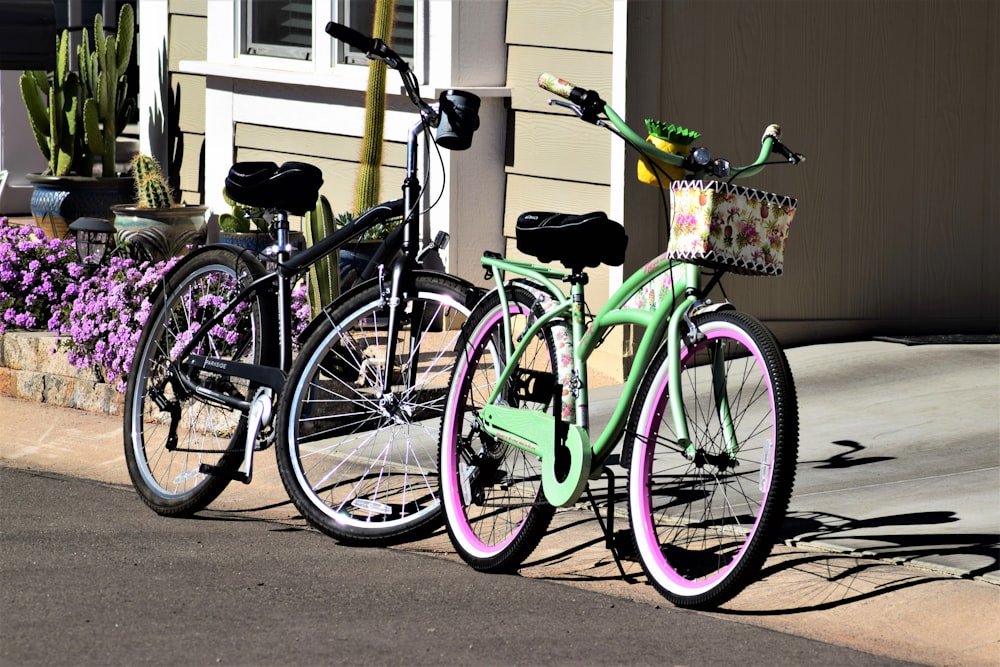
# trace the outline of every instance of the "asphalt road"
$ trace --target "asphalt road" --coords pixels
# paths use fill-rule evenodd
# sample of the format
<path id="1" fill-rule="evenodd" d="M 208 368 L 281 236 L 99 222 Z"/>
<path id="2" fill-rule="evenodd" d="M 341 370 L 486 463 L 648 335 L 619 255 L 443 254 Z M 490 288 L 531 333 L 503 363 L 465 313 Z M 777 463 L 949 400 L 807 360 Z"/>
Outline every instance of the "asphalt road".
<path id="1" fill-rule="evenodd" d="M 905 663 L 700 613 L 632 601 L 531 578 L 483 575 L 457 563 L 401 550 L 345 548 L 318 533 L 259 518 L 211 517 L 193 520 L 167 520 L 148 512 L 130 488 L 46 473 L 0 468 L 0 663 L 4 665 L 294 665 L 305 664 L 394 665 L 755 665 L 900 665 Z"/>

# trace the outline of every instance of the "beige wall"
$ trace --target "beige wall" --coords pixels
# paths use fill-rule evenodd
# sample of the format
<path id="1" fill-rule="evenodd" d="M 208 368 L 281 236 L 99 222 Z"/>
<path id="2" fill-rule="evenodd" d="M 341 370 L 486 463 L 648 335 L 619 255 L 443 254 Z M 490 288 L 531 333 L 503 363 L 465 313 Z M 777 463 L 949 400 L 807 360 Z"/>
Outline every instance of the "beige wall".
<path id="1" fill-rule="evenodd" d="M 741 163 L 753 159 L 762 127 L 780 121 L 787 143 L 810 158 L 799 168 L 776 167 L 745 184 L 799 197 L 799 211 L 792 229 L 784 278 L 767 280 L 733 277 L 726 286 L 736 304 L 764 318 L 789 343 L 888 333 L 968 332 L 1000 330 L 1000 263 L 995 260 L 1000 216 L 995 193 L 1000 182 L 995 162 L 1000 152 L 1000 3 L 984 0 L 913 0 L 909 2 L 830 0 L 716 0 L 647 2 L 642 0 L 509 0 L 505 30 L 508 49 L 507 85 L 511 88 L 503 229 L 510 238 L 516 216 L 527 209 L 611 210 L 621 203 L 612 201 L 616 145 L 607 134 L 557 114 L 534 83 L 539 72 L 550 71 L 581 85 L 604 91 L 620 89 L 613 31 L 618 12 L 642 13 L 641 20 L 628 21 L 627 94 L 620 100 L 637 126 L 647 115 L 694 127 L 714 153 Z M 171 90 L 180 96 L 175 118 L 182 143 L 181 189 L 187 202 L 199 201 L 204 193 L 200 150 L 204 141 L 205 77 L 177 72 L 178 61 L 204 59 L 207 41 L 207 0 L 170 0 L 169 62 Z M 252 128 L 239 128 L 245 142 L 234 147 L 234 158 L 275 153 L 275 135 Z M 665 221 L 631 217 L 624 223 L 632 238 L 650 239 L 652 225 L 663 232 Z M 656 206 L 656 189 L 627 187 L 628 197 L 649 197 L 647 211 Z M 350 146 L 323 153 L 334 169 L 349 158 Z M 604 270 L 596 272 L 592 294 L 599 295 L 612 278 Z M 634 270 L 643 254 L 632 247 L 627 268 Z M 635 156 L 628 157 L 623 178 L 630 179 Z"/>
<path id="2" fill-rule="evenodd" d="M 801 167 L 776 167 L 743 183 L 800 198 L 799 211 L 792 228 L 784 278 L 769 280 L 731 277 L 726 291 L 738 306 L 765 319 L 787 344 L 890 333 L 993 332 L 1000 330 L 1000 263 L 996 259 L 1000 210 L 996 202 L 1000 129 L 1000 3 L 983 0 L 921 0 L 904 3 L 800 0 L 664 2 L 589 2 L 577 13 L 577 3 L 510 1 L 508 32 L 514 124 L 512 167 L 508 168 L 507 222 L 543 201 L 575 212 L 592 205 L 608 182 L 607 140 L 580 123 L 564 127 L 545 114 L 533 77 L 545 69 L 612 97 L 612 62 L 623 54 L 610 52 L 611 12 L 629 11 L 626 97 L 628 117 L 640 128 L 644 117 L 658 118 L 701 130 L 701 144 L 738 164 L 754 159 L 762 129 L 770 122 L 781 122 L 787 143 L 810 158 Z M 625 166 L 626 196 L 658 200 L 657 190 L 628 186 L 636 158 L 630 154 Z M 649 225 L 666 226 L 662 218 L 624 221 L 630 236 L 649 238 Z M 595 188 L 593 200 L 582 200 L 578 188 Z M 628 268 L 635 269 L 639 260 L 633 247 Z"/>
<path id="3" fill-rule="evenodd" d="M 168 110 L 168 138 L 171 156 L 171 173 L 183 201 L 190 204 L 202 203 L 205 190 L 203 148 L 205 137 L 205 76 L 180 73 L 179 61 L 204 59 L 207 52 L 207 0 L 169 0 L 168 69 L 169 92 L 165 106 Z"/>

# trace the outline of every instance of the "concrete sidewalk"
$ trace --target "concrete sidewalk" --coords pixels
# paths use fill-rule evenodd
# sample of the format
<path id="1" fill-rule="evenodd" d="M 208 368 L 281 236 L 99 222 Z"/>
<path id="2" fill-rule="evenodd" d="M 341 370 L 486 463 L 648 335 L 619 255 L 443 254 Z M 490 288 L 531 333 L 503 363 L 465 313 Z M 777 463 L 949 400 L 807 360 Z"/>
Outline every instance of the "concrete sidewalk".
<path id="1" fill-rule="evenodd" d="M 797 347 L 787 351 L 798 389 L 801 429 L 798 475 L 783 545 L 776 549 L 759 581 L 718 612 L 746 622 L 924 664 L 957 665 L 1000 665 L 1000 344 L 907 346 L 883 341 Z M 67 474 L 127 487 L 128 480 L 122 453 L 120 418 L 4 398 L 0 400 L 0 465 Z M 583 505 L 559 512 L 552 529 L 523 571 L 522 576 L 550 579 L 653 605 L 668 604 L 644 581 L 637 563 L 616 564 L 603 544 L 603 536 L 592 511 Z M 260 456 L 252 485 L 232 484 L 210 511 L 303 525 L 281 486 L 272 455 Z M 441 530 L 431 538 L 399 548 L 457 559 Z M 617 399 L 616 387 L 596 391 L 592 401 L 595 427 Z M 601 484 L 593 484 L 595 495 L 607 499 Z M 149 511 L 136 499 L 136 512 Z"/>

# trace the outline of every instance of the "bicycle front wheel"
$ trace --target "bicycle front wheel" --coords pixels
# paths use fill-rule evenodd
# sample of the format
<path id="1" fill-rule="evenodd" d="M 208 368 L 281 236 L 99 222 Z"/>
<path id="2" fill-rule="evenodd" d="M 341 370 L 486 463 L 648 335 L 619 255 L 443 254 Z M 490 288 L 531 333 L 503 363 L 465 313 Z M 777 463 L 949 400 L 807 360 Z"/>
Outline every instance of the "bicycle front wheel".
<path id="1" fill-rule="evenodd" d="M 280 411 L 278 461 L 280 475 L 293 502 L 310 524 L 342 542 L 376 544 L 417 538 L 439 525 L 438 474 L 435 455 L 440 417 L 455 356 L 454 348 L 470 310 L 466 303 L 471 287 L 446 275 L 417 274 L 414 295 L 404 305 L 398 331 L 388 332 L 388 302 L 374 281 L 359 287 L 325 318 L 317 331 L 305 342 L 287 381 Z M 387 363 L 388 337 L 395 336 L 395 356 Z M 386 380 L 391 366 L 393 386 Z"/>
<path id="2" fill-rule="evenodd" d="M 231 481 L 224 475 L 204 474 L 203 464 L 224 471 L 235 469 L 244 450 L 245 417 L 237 410 L 200 397 L 180 387 L 171 368 L 181 350 L 197 335 L 202 336 L 192 353 L 255 364 L 273 363 L 262 343 L 274 335 L 273 323 L 277 321 L 272 302 L 249 301 L 241 304 L 208 333 L 200 332 L 200 326 L 236 297 L 242 287 L 265 272 L 257 261 L 221 247 L 186 258 L 165 279 L 163 289 L 153 304 L 136 349 L 124 398 L 124 428 L 125 456 L 131 480 L 143 501 L 158 514 L 169 516 L 191 515 L 209 505 Z M 250 382 L 204 371 L 191 371 L 191 378 L 201 387 L 246 400 L 253 399 Z"/>
<path id="3" fill-rule="evenodd" d="M 632 412 L 624 450 L 631 453 L 628 480 L 628 497 L 631 527 L 636 548 L 649 581 L 674 604 L 687 607 L 713 607 L 733 597 L 757 574 L 772 547 L 786 512 L 793 486 L 798 438 L 798 418 L 794 382 L 784 354 L 771 333 L 754 318 L 731 310 L 694 317 L 699 339 L 693 347 L 682 346 L 680 387 L 691 445 L 680 444 L 670 416 L 668 358 L 666 347 L 658 354 L 640 390 L 641 408 Z"/>
<path id="4" fill-rule="evenodd" d="M 506 364 L 504 322 L 506 314 L 510 318 L 512 343 L 517 344 L 540 311 L 535 296 L 522 288 L 508 289 L 506 310 L 495 291 L 487 296 L 472 315 L 456 361 L 441 427 L 440 448 L 441 490 L 449 536 L 457 552 L 470 565 L 479 571 L 500 572 L 513 571 L 528 557 L 541 540 L 556 510 L 546 501 L 542 487 L 542 469 L 539 457 L 487 436 L 478 426 L 477 413 L 486 404 Z M 544 327 L 519 361 L 519 366 L 499 398 L 505 404 L 528 410 L 551 410 L 558 404 L 553 393 L 559 388 L 556 378 L 556 333 Z"/>

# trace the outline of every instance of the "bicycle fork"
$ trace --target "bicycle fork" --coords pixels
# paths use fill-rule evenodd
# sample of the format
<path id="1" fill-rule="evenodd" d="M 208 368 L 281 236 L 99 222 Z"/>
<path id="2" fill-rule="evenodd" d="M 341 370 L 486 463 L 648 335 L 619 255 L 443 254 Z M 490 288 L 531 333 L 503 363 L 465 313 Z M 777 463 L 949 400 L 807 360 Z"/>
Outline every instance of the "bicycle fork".
<path id="1" fill-rule="evenodd" d="M 710 456 L 700 450 L 690 436 L 684 402 L 684 389 L 681 378 L 681 345 L 687 345 L 692 347 L 701 343 L 703 336 L 691 318 L 691 312 L 706 303 L 698 300 L 693 290 L 689 292 L 684 301 L 672 316 L 668 325 L 668 370 L 670 390 L 669 403 L 678 444 L 683 450 L 685 456 L 699 467 L 710 463 L 724 470 L 730 465 L 739 449 L 727 388 L 726 361 L 725 351 L 720 345 L 710 350 L 710 367 L 713 405 L 718 418 L 722 436 L 725 443 L 725 461 L 721 455 Z M 681 324 L 687 324 L 687 334 L 681 335 Z"/>

